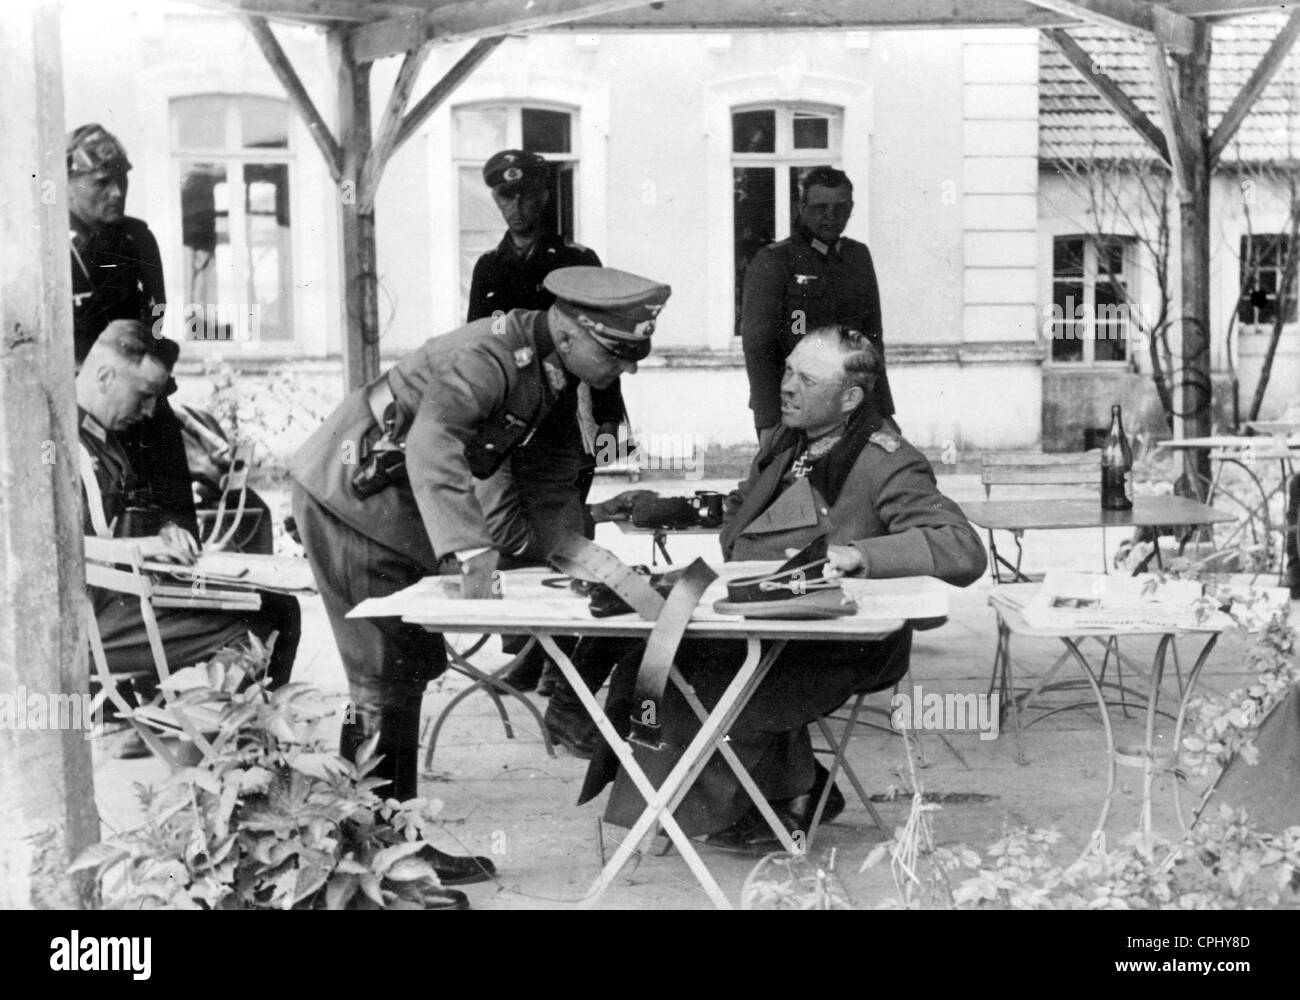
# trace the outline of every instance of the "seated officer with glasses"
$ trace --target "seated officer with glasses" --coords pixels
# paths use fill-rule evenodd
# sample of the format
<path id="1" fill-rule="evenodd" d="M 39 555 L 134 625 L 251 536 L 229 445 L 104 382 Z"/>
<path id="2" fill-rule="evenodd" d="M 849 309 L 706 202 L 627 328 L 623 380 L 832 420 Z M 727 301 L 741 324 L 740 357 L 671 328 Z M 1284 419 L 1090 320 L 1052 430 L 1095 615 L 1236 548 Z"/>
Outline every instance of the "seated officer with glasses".
<path id="1" fill-rule="evenodd" d="M 153 416 L 170 380 L 171 355 L 159 352 L 160 343 L 136 320 L 114 320 L 89 348 L 76 378 L 81 466 L 86 533 L 104 537 L 133 538 L 145 559 L 191 566 L 200 550 L 193 533 L 141 485 L 119 435 Z M 259 591 L 262 607 L 255 611 L 162 607 L 154 611 L 169 668 L 176 669 L 205 661 L 225 646 L 244 644 L 250 632 L 264 642 L 277 634 L 267 670 L 270 687 L 277 688 L 289 681 L 301 632 L 301 613 L 296 597 Z M 111 672 L 132 675 L 134 688 L 146 701 L 156 693 L 159 680 L 146 626 L 136 596 L 90 588 L 90 596 Z M 134 732 L 114 752 L 119 757 L 142 757 L 149 751 Z"/>
<path id="2" fill-rule="evenodd" d="M 671 293 L 667 286 L 615 269 L 581 266 L 559 269 L 545 276 L 545 287 L 557 298 L 548 310 L 518 310 L 482 319 L 429 340 L 371 385 L 350 395 L 298 452 L 292 463 L 294 516 L 348 675 L 353 707 L 340 735 L 340 752 L 349 758 L 375 733 L 384 759 L 375 774 L 392 782 L 387 794 L 402 801 L 416 796 L 420 708 L 426 685 L 447 668 L 442 637 L 396 618 L 349 619 L 346 614 L 366 598 L 390 595 L 438 572 L 460 573 L 465 598 L 491 598 L 495 570 L 542 563 L 565 533 L 582 531 L 576 435 L 567 437 L 569 454 L 522 448 L 551 410 L 566 403 L 581 383 L 603 389 L 649 355 L 657 315 Z M 494 868 L 488 859 L 439 854 L 432 862 L 445 886 L 489 879 Z"/>
<path id="3" fill-rule="evenodd" d="M 931 467 L 923 455 L 889 428 L 875 404 L 875 383 L 883 371 L 879 354 L 863 334 L 832 326 L 807 333 L 786 359 L 780 393 L 781 426 L 756 456 L 747 479 L 729 496 L 721 538 L 722 555 L 727 561 L 782 560 L 822 539 L 828 547 L 824 578 L 932 576 L 961 587 L 980 579 L 986 565 L 984 546 L 957 505 L 939 492 Z M 791 830 L 805 829 L 829 774 L 813 758 L 807 726 L 859 692 L 887 688 L 906 674 L 911 646 L 911 629 L 907 628 L 883 640 L 868 642 L 790 641 L 727 736 L 731 747 Z M 722 756 L 715 753 L 674 814 L 688 836 L 711 834 L 710 842 L 725 848 L 750 849 L 776 841 Z M 713 709 L 745 657 L 744 640 L 687 640 L 677 652 L 676 662 L 708 709 Z M 699 721 L 674 686 L 667 687 L 657 714 L 664 748 L 653 751 L 634 743 L 634 751 L 652 782 L 662 783 L 699 729 Z M 617 773 L 605 817 L 608 822 L 631 827 L 644 809 L 643 799 L 606 747 L 592 762 L 580 801 L 591 799 Z M 640 648 L 618 663 L 605 710 L 615 724 L 629 725 Z M 824 819 L 830 820 L 844 807 L 844 797 L 833 788 Z"/>

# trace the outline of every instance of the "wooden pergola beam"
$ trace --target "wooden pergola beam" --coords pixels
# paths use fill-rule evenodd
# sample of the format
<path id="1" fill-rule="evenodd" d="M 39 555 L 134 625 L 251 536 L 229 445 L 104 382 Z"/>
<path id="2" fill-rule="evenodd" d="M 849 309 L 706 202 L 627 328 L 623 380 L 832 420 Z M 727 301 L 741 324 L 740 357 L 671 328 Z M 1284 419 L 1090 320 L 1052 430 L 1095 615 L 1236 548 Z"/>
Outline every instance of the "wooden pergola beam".
<path id="1" fill-rule="evenodd" d="M 403 120 L 403 113 L 432 46 L 427 43 L 406 53 L 391 92 L 380 123 L 378 135 L 367 154 L 362 172 L 359 196 L 361 212 L 371 211 L 380 180 L 388 160 L 397 146 L 397 139 Z"/>
<path id="2" fill-rule="evenodd" d="M 413 8 L 427 7 L 427 3 L 416 0 L 409 2 L 380 3 L 376 0 L 274 0 L 188 0 L 200 6 L 219 9 L 223 12 L 257 16 L 272 20 L 312 25 L 348 23 L 358 24 L 369 23 L 381 18 L 402 16 L 413 13 Z"/>
<path id="3" fill-rule="evenodd" d="M 1184 202 L 1192 189 L 1188 160 L 1192 150 L 1191 139 L 1186 133 L 1180 112 L 1173 79 L 1168 66 L 1166 51 L 1158 41 L 1153 41 L 1147 47 L 1148 63 L 1151 71 L 1169 154 L 1169 161 L 1180 200 Z"/>
<path id="4" fill-rule="evenodd" d="M 449 42 L 531 31 L 593 16 L 614 13 L 648 4 L 652 0 L 456 0 L 436 6 L 426 14 L 392 18 L 374 22 L 355 29 L 352 40 L 354 58 L 359 62 L 367 62 L 413 49 L 430 41 Z"/>
<path id="5" fill-rule="evenodd" d="M 1131 35 L 1136 34 L 1159 41 L 1169 50 L 1181 53 L 1189 52 L 1192 44 L 1193 24 L 1190 20 L 1153 3 L 1136 0 L 1027 0 L 1033 5 L 1106 28 L 1123 31 Z"/>
<path id="6" fill-rule="evenodd" d="M 498 36 L 478 40 L 470 50 L 458 60 L 430 90 L 403 118 L 395 136 L 392 148 L 396 149 L 409 138 L 464 80 L 501 44 L 505 36 Z"/>
<path id="7" fill-rule="evenodd" d="M 1078 73 L 1095 88 L 1117 114 L 1148 144 L 1161 160 L 1172 167 L 1169 149 L 1165 135 L 1121 88 L 1106 74 L 1094 69 L 1094 59 L 1078 42 L 1062 29 L 1048 29 L 1041 32 L 1061 53 Z"/>
<path id="8" fill-rule="evenodd" d="M 241 15 L 241 18 L 284 88 L 291 103 L 307 126 L 308 130 L 321 152 L 331 176 L 336 184 L 342 180 L 342 155 L 339 144 L 324 121 L 264 17 Z"/>
<path id="9" fill-rule="evenodd" d="M 1300 9 L 1295 9 L 1292 13 L 1246 82 L 1236 96 L 1210 138 L 1208 152 L 1211 169 L 1217 164 L 1224 150 L 1231 141 L 1253 105 L 1280 67 L 1300 32 Z"/>

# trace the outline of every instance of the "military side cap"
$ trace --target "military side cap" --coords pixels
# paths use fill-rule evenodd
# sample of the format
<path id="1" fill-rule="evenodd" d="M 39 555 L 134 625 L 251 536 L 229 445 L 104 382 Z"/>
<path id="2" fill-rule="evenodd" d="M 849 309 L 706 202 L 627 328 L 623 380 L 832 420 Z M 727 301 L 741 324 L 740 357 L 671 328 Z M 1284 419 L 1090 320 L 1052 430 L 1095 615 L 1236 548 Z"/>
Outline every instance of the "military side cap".
<path id="1" fill-rule="evenodd" d="M 511 192 L 519 186 L 531 183 L 544 183 L 546 179 L 546 162 L 540 155 L 520 150 L 504 150 L 493 155 L 483 167 L 483 178 L 488 187 L 494 189 L 502 185 L 507 186 L 507 192 Z"/>
<path id="2" fill-rule="evenodd" d="M 129 171 L 132 166 L 122 146 L 115 136 L 97 124 L 88 124 L 80 127 L 69 134 L 67 142 L 67 168 L 70 175 L 90 174 L 102 171 L 121 172 Z"/>
<path id="3" fill-rule="evenodd" d="M 638 361 L 649 355 L 657 316 L 672 292 L 669 286 L 618 269 L 590 266 L 572 266 L 551 271 L 544 280 L 543 286 L 557 297 L 556 306 L 614 356 L 627 360 Z"/>

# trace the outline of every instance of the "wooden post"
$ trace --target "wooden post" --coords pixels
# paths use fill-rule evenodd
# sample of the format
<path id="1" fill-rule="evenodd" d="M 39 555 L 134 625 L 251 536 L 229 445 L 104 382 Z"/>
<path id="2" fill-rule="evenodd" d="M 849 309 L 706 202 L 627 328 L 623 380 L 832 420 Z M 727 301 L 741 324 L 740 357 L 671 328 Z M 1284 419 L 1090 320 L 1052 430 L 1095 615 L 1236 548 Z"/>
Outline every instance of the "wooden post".
<path id="1" fill-rule="evenodd" d="M 0 176 L 6 179 L 0 190 L 0 699 L 7 699 L 0 730 L 0 909 L 87 907 L 96 900 L 93 882 L 66 874 L 70 860 L 99 838 L 90 747 L 84 729 L 71 728 L 73 712 L 33 729 L 33 706 L 43 701 L 46 708 L 84 706 L 89 683 L 82 616 L 85 598 L 78 478 L 61 60 L 58 6 L 20 3 L 0 5 L 0 65 L 5 66 L 5 98 L 0 104 Z"/>
<path id="2" fill-rule="evenodd" d="M 352 58 L 350 37 L 346 31 L 333 30 L 328 33 L 329 54 L 335 72 L 338 110 L 338 139 L 342 154 L 340 197 L 343 278 L 344 282 L 343 357 L 346 387 L 350 391 L 370 382 L 379 374 L 377 286 L 378 282 L 374 209 L 363 204 L 363 173 L 371 145 L 371 117 L 369 83 L 370 63 L 358 63 Z"/>
<path id="3" fill-rule="evenodd" d="M 1179 125 L 1184 138 L 1186 190 L 1181 194 L 1179 214 L 1181 267 L 1181 377 L 1176 380 L 1181 391 L 1179 409 L 1183 421 L 1182 436 L 1192 437 L 1208 435 L 1212 429 L 1212 413 L 1210 279 L 1210 191 L 1209 70 L 1211 51 L 1211 29 L 1203 19 L 1196 22 L 1191 53 L 1176 57 Z M 1199 483 L 1197 493 L 1203 496 L 1211 478 L 1208 450 L 1187 451 L 1189 473 L 1196 473 Z"/>

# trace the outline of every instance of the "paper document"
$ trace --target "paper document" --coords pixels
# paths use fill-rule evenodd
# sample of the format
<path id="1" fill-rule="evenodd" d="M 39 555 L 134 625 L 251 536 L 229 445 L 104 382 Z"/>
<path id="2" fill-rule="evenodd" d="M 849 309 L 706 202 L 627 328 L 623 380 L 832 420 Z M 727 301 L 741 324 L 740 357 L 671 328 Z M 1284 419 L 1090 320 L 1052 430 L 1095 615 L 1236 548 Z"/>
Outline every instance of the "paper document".
<path id="1" fill-rule="evenodd" d="M 238 586 L 286 593 L 315 592 L 316 586 L 307 559 L 299 557 L 275 555 L 223 552 L 203 552 L 192 566 L 179 566 L 175 564 L 158 562 L 145 562 L 141 565 L 146 571 L 168 575 L 184 581 L 222 586 Z"/>
<path id="2" fill-rule="evenodd" d="M 1204 586 L 1198 581 L 1166 579 L 1162 581 L 1152 573 L 1133 577 L 1082 572 L 1048 571 L 1042 586 L 1024 608 L 1025 621 L 1032 627 L 1049 629 L 1066 628 L 1101 629 L 1150 629 L 1164 631 L 1203 629 L 1219 630 L 1232 627 L 1232 620 L 1212 603 L 1202 600 Z"/>

